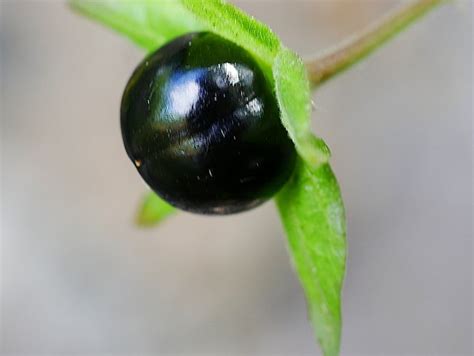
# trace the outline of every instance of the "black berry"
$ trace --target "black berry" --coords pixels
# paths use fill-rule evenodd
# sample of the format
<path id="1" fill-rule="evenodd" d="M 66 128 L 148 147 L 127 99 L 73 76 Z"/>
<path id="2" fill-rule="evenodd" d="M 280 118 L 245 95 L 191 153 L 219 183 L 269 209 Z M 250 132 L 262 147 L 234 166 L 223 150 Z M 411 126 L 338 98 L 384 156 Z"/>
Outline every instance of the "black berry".
<path id="1" fill-rule="evenodd" d="M 178 38 L 167 44 L 146 58 L 137 68 L 129 80 L 123 96 L 121 108 L 121 128 L 126 151 L 143 178 L 154 191 L 171 204 L 184 210 L 208 214 L 226 214 L 247 210 L 260 204 L 273 196 L 283 185 L 290 176 L 294 166 L 296 155 L 294 146 L 280 120 L 278 107 L 271 85 L 251 55 L 239 46 L 213 33 L 204 32 L 189 34 Z"/>

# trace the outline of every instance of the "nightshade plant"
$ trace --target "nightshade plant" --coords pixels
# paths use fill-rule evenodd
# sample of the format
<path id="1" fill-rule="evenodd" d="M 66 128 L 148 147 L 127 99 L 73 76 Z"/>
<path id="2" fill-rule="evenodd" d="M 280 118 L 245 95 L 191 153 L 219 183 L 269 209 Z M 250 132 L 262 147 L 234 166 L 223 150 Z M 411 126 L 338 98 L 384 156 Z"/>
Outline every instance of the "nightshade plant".
<path id="1" fill-rule="evenodd" d="M 257 88 L 264 101 L 275 102 L 281 123 L 273 121 L 275 114 L 271 112 L 268 120 L 278 138 L 273 142 L 283 146 L 292 141 L 294 146 L 282 151 L 289 153 L 287 167 L 278 167 L 274 172 L 281 172 L 283 178 L 279 179 L 264 193 L 259 192 L 233 208 L 230 202 L 240 198 L 232 196 L 229 201 L 219 200 L 220 194 L 226 194 L 225 180 L 221 182 L 225 188 L 205 204 L 228 204 L 227 213 L 246 209 L 274 194 L 286 180 L 285 169 L 291 168 L 291 176 L 275 198 L 287 236 L 291 258 L 306 295 L 310 320 L 324 355 L 329 356 L 339 355 L 341 328 L 341 292 L 346 260 L 346 228 L 344 208 L 338 183 L 328 162 L 330 152 L 323 140 L 315 136 L 310 129 L 310 88 L 314 89 L 362 58 L 443 0 L 413 0 L 401 9 L 395 11 L 344 43 L 304 63 L 300 57 L 282 44 L 277 36 L 265 25 L 223 0 L 70 0 L 72 7 L 79 12 L 116 30 L 129 38 L 150 53 L 181 36 L 187 41 L 193 38 L 207 38 L 233 48 L 244 64 L 250 66 L 270 88 Z M 179 207 L 208 213 L 213 211 L 187 205 L 190 201 L 177 202 L 161 191 L 161 180 L 155 187 L 156 179 L 165 179 L 154 171 L 140 170 L 144 159 L 135 155 L 147 155 L 157 141 L 149 140 L 151 126 L 136 127 L 136 115 L 145 115 L 138 103 L 143 92 L 133 87 L 142 79 L 136 71 L 125 92 L 122 107 L 122 129 L 127 152 L 137 168 L 153 189 Z M 140 225 L 153 226 L 176 210 L 154 193 L 147 193 L 136 219 Z M 278 136 L 282 124 L 291 140 Z M 155 59 L 153 55 L 141 64 L 145 67 Z M 159 166 L 164 161 L 154 156 L 153 164 Z M 297 152 L 296 162 L 291 163 L 292 152 Z M 197 31 L 208 35 L 188 35 Z M 263 145 L 264 151 L 272 147 Z M 219 161 L 217 156 L 211 163 Z M 248 156 L 256 153 L 250 150 Z M 206 200 L 206 195 L 199 198 Z"/>

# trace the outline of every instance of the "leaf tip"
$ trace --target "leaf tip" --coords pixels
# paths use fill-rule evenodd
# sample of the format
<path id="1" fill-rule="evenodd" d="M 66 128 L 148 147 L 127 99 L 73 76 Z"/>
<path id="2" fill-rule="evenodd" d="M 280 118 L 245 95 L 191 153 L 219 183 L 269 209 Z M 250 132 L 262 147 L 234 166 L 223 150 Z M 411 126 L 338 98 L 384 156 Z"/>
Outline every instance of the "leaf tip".
<path id="1" fill-rule="evenodd" d="M 141 203 L 135 216 L 135 225 L 144 228 L 148 228 L 153 227 L 157 225 L 170 215 L 176 210 L 175 208 L 164 201 L 160 198 L 154 193 L 148 193 L 143 199 Z"/>
<path id="2" fill-rule="evenodd" d="M 139 227 L 144 228 L 148 228 L 152 227 L 159 222 L 155 221 L 157 220 L 150 219 L 150 217 L 142 210 L 144 209 L 139 209 L 139 210 L 136 214 L 134 220 L 134 224 Z"/>

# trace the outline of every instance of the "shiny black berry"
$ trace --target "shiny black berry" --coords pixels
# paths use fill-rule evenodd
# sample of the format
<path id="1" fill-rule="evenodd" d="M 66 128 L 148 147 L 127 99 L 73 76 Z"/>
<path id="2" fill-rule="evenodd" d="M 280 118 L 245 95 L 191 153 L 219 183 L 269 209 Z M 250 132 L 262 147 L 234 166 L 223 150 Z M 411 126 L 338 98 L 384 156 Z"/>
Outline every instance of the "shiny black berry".
<path id="1" fill-rule="evenodd" d="M 238 212 L 257 206 L 273 196 L 289 178 L 294 167 L 296 155 L 294 146 L 280 120 L 278 107 L 272 87 L 251 55 L 239 46 L 213 33 L 204 32 L 190 34 L 177 38 L 150 55 L 140 64 L 131 77 L 124 92 L 121 107 L 121 128 L 126 151 L 145 181 L 157 194 L 176 207 L 193 212 L 209 214 L 225 214 Z"/>

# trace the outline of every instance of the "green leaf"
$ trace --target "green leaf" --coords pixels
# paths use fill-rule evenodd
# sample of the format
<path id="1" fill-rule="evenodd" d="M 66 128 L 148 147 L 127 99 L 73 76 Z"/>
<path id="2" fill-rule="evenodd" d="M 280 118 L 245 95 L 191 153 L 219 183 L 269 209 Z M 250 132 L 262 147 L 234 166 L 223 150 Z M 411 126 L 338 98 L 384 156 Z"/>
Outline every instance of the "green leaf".
<path id="1" fill-rule="evenodd" d="M 137 214 L 136 223 L 141 226 L 150 227 L 158 224 L 164 219 L 176 211 L 176 209 L 163 200 L 154 193 L 149 191 L 145 197 Z"/>
<path id="2" fill-rule="evenodd" d="M 273 70 L 277 99 L 279 103 L 281 114 L 281 119 L 296 147 L 298 152 L 306 162 L 313 166 L 327 162 L 330 155 L 329 149 L 321 139 L 317 138 L 312 135 L 310 126 L 311 108 L 310 101 L 311 103 L 310 87 L 305 66 L 300 57 L 290 50 L 286 48 L 282 47 L 277 56 L 273 66 Z"/>
<path id="3" fill-rule="evenodd" d="M 172 39 L 189 32 L 199 31 L 203 29 L 194 18 L 194 16 L 184 9 L 180 2 L 176 0 L 68 0 L 74 10 L 103 24 L 130 38 L 135 43 L 149 51 L 153 51 Z"/>
<path id="4" fill-rule="evenodd" d="M 304 161 L 300 160 L 292 177 L 277 197 L 277 203 L 288 238 L 289 248 L 293 263 L 305 292 L 310 316 L 318 340 L 326 356 L 334 356 L 339 354 L 341 327 L 341 290 L 345 270 L 346 250 L 346 240 L 345 215 L 342 199 L 337 181 L 329 165 L 325 164 L 315 168 L 308 166 Z"/>

